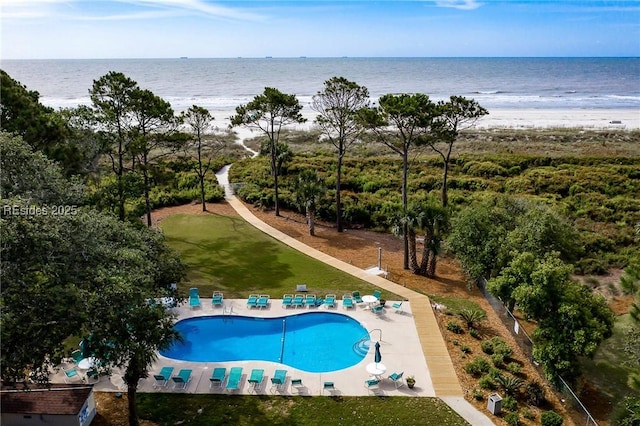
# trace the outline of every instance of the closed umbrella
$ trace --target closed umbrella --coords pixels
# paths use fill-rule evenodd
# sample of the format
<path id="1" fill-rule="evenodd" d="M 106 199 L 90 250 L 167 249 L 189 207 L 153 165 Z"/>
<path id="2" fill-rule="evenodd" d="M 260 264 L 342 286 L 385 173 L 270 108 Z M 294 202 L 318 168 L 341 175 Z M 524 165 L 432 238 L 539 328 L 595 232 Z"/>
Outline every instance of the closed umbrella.
<path id="1" fill-rule="evenodd" d="M 374 360 L 376 364 L 381 362 L 380 343 L 376 341 L 375 348 Z"/>

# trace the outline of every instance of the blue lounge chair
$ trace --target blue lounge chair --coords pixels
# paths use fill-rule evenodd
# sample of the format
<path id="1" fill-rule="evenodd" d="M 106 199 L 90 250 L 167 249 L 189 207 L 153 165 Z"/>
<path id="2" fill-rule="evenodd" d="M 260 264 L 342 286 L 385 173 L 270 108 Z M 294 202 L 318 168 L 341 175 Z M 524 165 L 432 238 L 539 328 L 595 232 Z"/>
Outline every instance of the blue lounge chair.
<path id="1" fill-rule="evenodd" d="M 381 292 L 377 290 L 376 289 L 373 293 L 373 296 L 377 298 L 379 301 L 381 298 Z"/>
<path id="2" fill-rule="evenodd" d="M 324 382 L 323 384 L 323 388 L 322 392 L 324 393 L 326 391 L 330 393 L 331 395 L 336 389 L 334 383 L 335 382 Z"/>
<path id="3" fill-rule="evenodd" d="M 253 389 L 256 394 L 262 384 L 264 376 L 264 370 L 262 369 L 253 369 L 251 373 L 250 377 L 248 381 L 250 385 L 250 390 L 249 388 L 250 392 Z"/>
<path id="4" fill-rule="evenodd" d="M 199 295 L 198 290 L 197 288 L 190 288 L 189 293 L 189 303 L 191 308 L 200 307 L 200 299 Z"/>
<path id="5" fill-rule="evenodd" d="M 336 306 L 335 305 L 335 301 L 336 297 L 335 294 L 327 294 L 324 299 L 324 303 L 327 308 Z"/>
<path id="6" fill-rule="evenodd" d="M 283 294 L 282 305 L 284 308 L 288 308 L 292 306 L 293 300 L 293 295 L 291 294 L 285 294 L 284 296 Z"/>
<path id="7" fill-rule="evenodd" d="M 188 385 L 191 380 L 191 376 L 192 370 L 190 369 L 181 369 L 177 375 L 172 377 L 172 381 L 175 383 L 173 389 L 186 390 Z"/>
<path id="8" fill-rule="evenodd" d="M 315 307 L 316 305 L 316 297 L 314 294 L 310 294 L 305 296 L 305 303 L 307 307 Z"/>
<path id="9" fill-rule="evenodd" d="M 304 296 L 300 294 L 296 294 L 293 299 L 292 304 L 293 307 L 303 307 L 304 305 Z"/>
<path id="10" fill-rule="evenodd" d="M 396 389 L 404 385 L 403 378 L 403 372 L 399 372 L 401 373 L 393 373 L 388 377 L 394 384 Z"/>
<path id="11" fill-rule="evenodd" d="M 269 295 L 260 295 L 257 301 L 256 306 L 259 308 L 264 308 L 268 307 L 269 303 L 270 297 Z"/>
<path id="12" fill-rule="evenodd" d="M 218 306 L 223 306 L 223 293 L 221 292 L 214 292 L 212 298 L 212 305 L 213 307 Z"/>
<path id="13" fill-rule="evenodd" d="M 247 300 L 247 307 L 250 308 L 257 307 L 257 303 L 258 301 L 259 295 L 254 294 L 250 294 L 249 298 Z"/>
<path id="14" fill-rule="evenodd" d="M 376 305 L 371 308 L 371 312 L 375 313 L 376 314 L 383 314 L 384 312 L 384 307 L 381 305 Z"/>
<path id="15" fill-rule="evenodd" d="M 395 303 L 391 306 L 395 309 L 396 312 L 402 312 L 402 303 L 404 302 L 397 302 L 399 303 Z"/>
<path id="16" fill-rule="evenodd" d="M 343 295 L 342 302 L 344 310 L 345 309 L 353 308 L 354 306 L 354 302 L 352 296 L 348 295 Z"/>
<path id="17" fill-rule="evenodd" d="M 297 379 L 291 379 L 291 387 L 292 391 L 296 390 L 296 393 L 301 394 L 302 394 L 305 388 L 305 387 L 302 382 L 302 379 L 295 378 Z"/>
<path id="18" fill-rule="evenodd" d="M 372 392 L 375 396 L 377 389 L 378 391 L 379 387 L 380 380 L 375 378 L 372 378 L 365 381 L 365 386 L 369 392 Z"/>
<path id="19" fill-rule="evenodd" d="M 273 394 L 276 391 L 280 391 L 283 389 L 286 379 L 287 370 L 275 370 L 274 376 L 271 379 L 272 385 L 271 390 Z"/>
<path id="20" fill-rule="evenodd" d="M 235 391 L 240 389 L 240 383 L 242 376 L 243 371 L 242 367 L 231 367 L 230 371 L 225 389 L 230 392 Z"/>
<path id="21" fill-rule="evenodd" d="M 162 387 L 167 387 L 168 384 L 174 369 L 173 367 L 163 367 L 159 373 L 154 375 L 154 379 L 153 388 Z"/>
<path id="22" fill-rule="evenodd" d="M 210 378 L 210 389 L 213 389 L 213 387 L 217 387 L 222 388 L 224 381 L 226 377 L 226 368 L 222 368 L 220 367 L 214 369 Z"/>
<path id="23" fill-rule="evenodd" d="M 364 302 L 363 301 L 361 296 L 359 292 L 360 291 L 353 291 L 352 294 L 352 296 L 355 302 L 355 303 L 359 304 Z"/>

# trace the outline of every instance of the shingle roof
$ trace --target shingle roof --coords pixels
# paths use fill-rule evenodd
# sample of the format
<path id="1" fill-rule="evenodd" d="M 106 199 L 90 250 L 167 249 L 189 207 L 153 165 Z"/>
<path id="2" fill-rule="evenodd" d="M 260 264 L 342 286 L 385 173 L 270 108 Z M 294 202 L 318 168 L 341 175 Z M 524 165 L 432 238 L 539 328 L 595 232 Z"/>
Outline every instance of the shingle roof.
<path id="1" fill-rule="evenodd" d="M 4 413 L 29 414 L 72 415 L 79 413 L 93 389 L 93 385 L 57 384 L 52 384 L 50 388 L 34 385 L 27 391 L 20 388 L 16 388 L 4 386 L 0 389 L 0 411 Z"/>

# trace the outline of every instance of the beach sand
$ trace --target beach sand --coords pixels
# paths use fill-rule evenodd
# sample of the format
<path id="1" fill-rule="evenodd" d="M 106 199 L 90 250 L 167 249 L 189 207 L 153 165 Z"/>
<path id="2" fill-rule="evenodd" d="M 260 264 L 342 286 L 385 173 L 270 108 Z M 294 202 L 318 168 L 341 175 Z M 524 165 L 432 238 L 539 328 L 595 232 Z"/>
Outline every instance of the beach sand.
<path id="1" fill-rule="evenodd" d="M 612 129 L 631 130 L 640 128 L 640 110 L 636 109 L 508 109 L 491 109 L 487 115 L 478 120 L 475 125 L 476 128 L 512 128 L 516 129 L 557 128 Z M 304 123 L 285 127 L 291 130 L 307 130 L 313 127 L 313 122 L 317 114 L 309 108 L 303 108 L 302 116 L 308 120 Z M 214 124 L 220 128 L 227 128 L 229 124 L 229 117 L 235 112 L 231 111 L 211 111 L 215 119 Z M 254 131 L 256 136 L 260 133 Z M 244 136 L 252 137 L 248 134 Z"/>

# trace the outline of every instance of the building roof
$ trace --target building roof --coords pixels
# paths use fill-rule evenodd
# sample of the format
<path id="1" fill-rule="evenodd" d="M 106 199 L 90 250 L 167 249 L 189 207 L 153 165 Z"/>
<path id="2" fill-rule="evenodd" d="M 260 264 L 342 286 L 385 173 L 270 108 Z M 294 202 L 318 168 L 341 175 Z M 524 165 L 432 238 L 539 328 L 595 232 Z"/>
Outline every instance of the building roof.
<path id="1" fill-rule="evenodd" d="M 78 414 L 91 393 L 94 385 L 78 384 L 51 384 L 49 388 L 43 386 L 33 385 L 27 390 L 5 386 L 0 389 L 0 410 L 2 413 L 25 414 L 72 415 Z"/>

